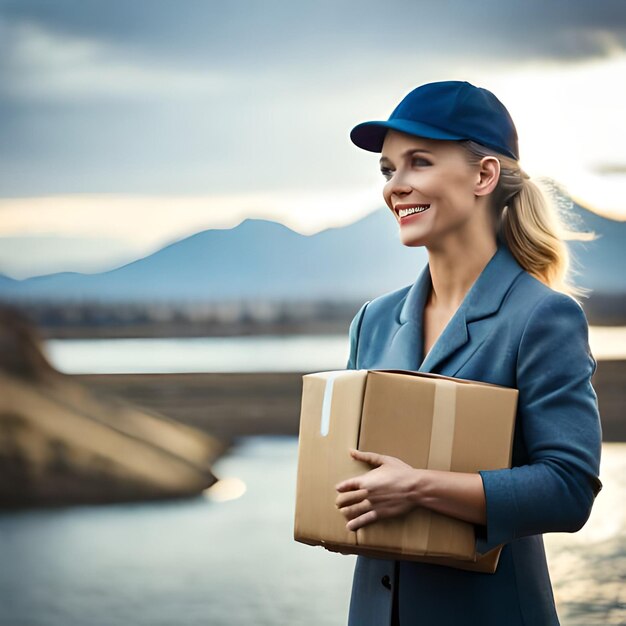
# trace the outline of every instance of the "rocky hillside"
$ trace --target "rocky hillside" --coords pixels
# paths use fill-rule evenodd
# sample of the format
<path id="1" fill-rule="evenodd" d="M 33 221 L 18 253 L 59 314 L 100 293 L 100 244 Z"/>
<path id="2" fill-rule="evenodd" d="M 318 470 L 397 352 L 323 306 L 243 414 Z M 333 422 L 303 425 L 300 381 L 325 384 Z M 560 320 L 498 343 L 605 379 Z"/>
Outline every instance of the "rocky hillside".
<path id="1" fill-rule="evenodd" d="M 75 503 L 92 503 L 187 496 L 201 492 L 217 481 L 211 470 L 211 463 L 223 451 L 224 445 L 212 436 L 163 416 L 138 407 L 121 399 L 94 392 L 53 368 L 42 353 L 37 332 L 15 309 L 0 306 L 0 507 L 64 505 Z"/>

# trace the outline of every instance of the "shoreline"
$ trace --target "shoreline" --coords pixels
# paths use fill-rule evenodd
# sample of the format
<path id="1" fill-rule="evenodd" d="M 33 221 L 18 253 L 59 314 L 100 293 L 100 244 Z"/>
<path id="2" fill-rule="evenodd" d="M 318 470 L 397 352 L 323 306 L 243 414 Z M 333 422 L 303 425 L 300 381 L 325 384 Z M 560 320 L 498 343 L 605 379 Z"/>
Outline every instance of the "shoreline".
<path id="1" fill-rule="evenodd" d="M 112 395 L 209 433 L 228 444 L 238 437 L 250 435 L 298 435 L 302 384 L 302 376 L 308 372 L 263 373 L 183 373 L 161 374 L 72 374 L 71 378 L 86 385 L 92 392 Z M 626 442 L 626 419 L 623 408 L 626 404 L 626 360 L 600 360 L 592 382 L 598 397 L 604 442 Z"/>

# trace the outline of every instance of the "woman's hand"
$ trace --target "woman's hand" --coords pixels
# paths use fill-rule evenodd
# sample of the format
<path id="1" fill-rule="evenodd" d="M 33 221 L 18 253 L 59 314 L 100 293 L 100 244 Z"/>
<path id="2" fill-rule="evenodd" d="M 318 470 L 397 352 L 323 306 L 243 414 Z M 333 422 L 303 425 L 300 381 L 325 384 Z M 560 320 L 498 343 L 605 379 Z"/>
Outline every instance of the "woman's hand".
<path id="1" fill-rule="evenodd" d="M 401 515 L 408 512 L 416 506 L 415 499 L 418 470 L 395 457 L 350 449 L 353 458 L 377 466 L 365 474 L 343 481 L 335 486 L 339 494 L 336 499 L 336 504 L 340 511 L 349 521 L 346 526 L 348 530 L 355 531 L 359 528 L 376 520 Z"/>

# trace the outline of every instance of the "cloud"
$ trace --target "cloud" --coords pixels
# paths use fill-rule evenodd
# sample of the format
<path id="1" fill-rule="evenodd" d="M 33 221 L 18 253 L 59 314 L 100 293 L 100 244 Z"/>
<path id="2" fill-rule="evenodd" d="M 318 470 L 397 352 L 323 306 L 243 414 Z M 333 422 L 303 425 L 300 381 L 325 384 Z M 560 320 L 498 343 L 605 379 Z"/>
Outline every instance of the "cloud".
<path id="1" fill-rule="evenodd" d="M 102 0 L 0 0 L 0 116 L 4 140 L 0 144 L 0 187 L 3 197 L 71 194 L 210 195 L 346 187 L 369 184 L 377 174 L 373 159 L 354 148 L 347 137 L 351 127 L 362 120 L 388 116 L 397 99 L 422 81 L 449 79 L 478 81 L 495 73 L 514 75 L 526 65 L 576 66 L 583 60 L 617 57 L 625 49 L 626 17 L 623 0 L 562 0 L 515 3 L 487 0 L 478 4 L 459 0 L 445 2 L 357 0 L 286 3 L 282 0 L 234 0 L 227 2 L 157 0 L 110 3 Z"/>
<path id="2" fill-rule="evenodd" d="M 118 49 L 108 43 L 79 36 L 65 37 L 34 23 L 17 23 L 11 33 L 12 42 L 6 55 L 5 71 L 8 75 L 2 90 L 5 98 L 20 101 L 29 100 L 47 103 L 57 101 L 112 100 L 116 99 L 190 97 L 218 92 L 224 89 L 227 79 L 217 71 L 202 71 L 158 63 L 153 59 L 125 58 Z"/>
<path id="3" fill-rule="evenodd" d="M 103 0 L 14 0 L 2 3 L 2 12 L 10 21 L 34 23 L 67 37 L 82 37 L 104 41 L 137 53 L 176 59 L 198 66 L 219 62 L 222 67 L 287 65 L 294 59 L 323 59 L 348 50 L 361 54 L 369 50 L 378 55 L 400 48 L 407 54 L 435 54 L 479 51 L 488 54 L 505 54 L 508 58 L 525 57 L 579 58 L 603 53 L 606 49 L 605 35 L 624 44 L 626 16 L 623 0 L 605 0 L 595 3 L 584 0 L 528 0 L 524 3 L 484 0 L 478 4 L 459 0 L 428 2 L 417 0 L 393 0 L 383 5 L 379 0 L 319 0 L 314 3 L 288 3 L 281 0 L 233 0 L 223 3 L 189 0 L 182 4 L 173 0 L 147 0 L 112 4 Z"/>

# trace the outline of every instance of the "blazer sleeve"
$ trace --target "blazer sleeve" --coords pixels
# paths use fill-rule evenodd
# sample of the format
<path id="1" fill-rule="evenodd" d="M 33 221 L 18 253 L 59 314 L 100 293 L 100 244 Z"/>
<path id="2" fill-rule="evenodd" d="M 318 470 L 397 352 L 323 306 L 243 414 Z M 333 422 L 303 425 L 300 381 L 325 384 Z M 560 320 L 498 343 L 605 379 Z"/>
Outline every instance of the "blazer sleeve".
<path id="1" fill-rule="evenodd" d="M 495 546 L 521 537 L 548 532 L 576 532 L 588 520 L 595 497 L 602 487 L 599 477 L 601 446 L 601 429 L 597 398 L 590 379 L 598 366 L 588 346 L 588 323 L 582 308 L 571 296 L 552 291 L 539 302 L 529 316 L 520 341 L 517 359 L 517 386 L 519 390 L 517 418 L 522 423 L 520 429 L 528 455 L 528 464 L 508 469 L 481 471 L 486 500 L 487 512 L 486 537 L 478 537 L 477 550 L 483 553 Z"/>
<path id="2" fill-rule="evenodd" d="M 366 308 L 370 301 L 366 301 L 360 308 L 354 317 L 350 324 L 349 331 L 349 357 L 345 369 L 357 369 L 358 343 L 362 321 Z"/>

